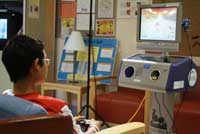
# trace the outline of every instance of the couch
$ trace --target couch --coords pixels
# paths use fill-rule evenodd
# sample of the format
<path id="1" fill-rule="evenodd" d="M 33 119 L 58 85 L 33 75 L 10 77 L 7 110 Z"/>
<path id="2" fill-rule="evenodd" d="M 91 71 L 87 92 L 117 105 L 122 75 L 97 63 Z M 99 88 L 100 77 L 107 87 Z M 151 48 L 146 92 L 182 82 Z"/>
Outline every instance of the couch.
<path id="1" fill-rule="evenodd" d="M 145 91 L 133 89 L 126 88 L 122 87 L 118 87 L 118 89 L 117 91 L 102 93 L 104 94 L 97 95 L 96 100 L 96 110 L 97 112 L 105 121 L 117 124 L 127 123 L 128 121 L 135 112 L 137 108 L 142 100 L 145 94 Z M 144 105 L 139 112 L 135 117 L 133 120 L 139 122 L 144 122 Z"/>
<path id="2" fill-rule="evenodd" d="M 0 120 L 0 132 L 3 134 L 73 134 L 72 120 L 70 116 L 52 115 L 46 115 L 38 116 L 40 115 L 36 115 L 34 116 L 29 116 L 17 117 L 13 118 L 5 119 Z"/>
<path id="3" fill-rule="evenodd" d="M 7 119 L 0 120 L 0 132 L 4 134 L 73 134 L 72 121 L 70 116 L 52 115 L 44 115 L 40 116 L 36 115 L 37 116 L 29 116 L 19 117 Z M 145 126 L 143 123 L 137 122 L 128 123 L 109 128 L 108 129 L 104 129 L 96 133 L 97 134 L 144 134 Z"/>
<path id="4" fill-rule="evenodd" d="M 42 107 L 39 105 L 26 100 L 22 99 L 18 97 L 7 95 L 0 95 L 0 119 L 16 117 L 23 116 L 40 115 L 47 115 L 47 111 Z"/>
<path id="5" fill-rule="evenodd" d="M 34 133 L 41 134 L 71 134 L 73 133 L 73 129 L 72 120 L 70 116 L 65 116 L 54 114 L 56 115 L 47 115 L 47 111 L 42 107 L 36 104 L 31 102 L 14 96 L 6 95 L 0 95 L 0 132 L 6 134 L 14 134 L 12 133 L 19 134 L 36 134 Z M 144 129 L 145 125 L 143 123 L 137 122 L 139 123 L 135 122 L 133 123 L 129 123 L 113 127 L 99 132 L 101 134 L 107 134 L 111 132 L 122 134 L 126 134 L 131 133 L 139 134 L 144 133 Z"/>

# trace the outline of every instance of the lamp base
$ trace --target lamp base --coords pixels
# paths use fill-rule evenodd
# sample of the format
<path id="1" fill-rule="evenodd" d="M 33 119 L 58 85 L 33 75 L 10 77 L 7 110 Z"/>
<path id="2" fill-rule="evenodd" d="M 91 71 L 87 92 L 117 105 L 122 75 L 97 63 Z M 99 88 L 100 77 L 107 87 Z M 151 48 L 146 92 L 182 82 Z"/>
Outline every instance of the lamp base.
<path id="1" fill-rule="evenodd" d="M 79 83 L 81 81 L 75 80 L 69 80 L 69 83 Z"/>

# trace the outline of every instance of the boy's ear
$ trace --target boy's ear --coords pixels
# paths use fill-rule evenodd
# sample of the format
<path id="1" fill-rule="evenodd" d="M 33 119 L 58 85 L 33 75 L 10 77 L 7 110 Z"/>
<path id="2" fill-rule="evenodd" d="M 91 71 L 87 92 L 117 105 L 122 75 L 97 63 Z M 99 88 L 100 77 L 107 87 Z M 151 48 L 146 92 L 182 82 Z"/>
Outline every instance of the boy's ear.
<path id="1" fill-rule="evenodd" d="M 37 70 L 39 70 L 40 67 L 39 62 L 39 58 L 36 58 L 33 63 L 32 65 L 32 69 Z"/>

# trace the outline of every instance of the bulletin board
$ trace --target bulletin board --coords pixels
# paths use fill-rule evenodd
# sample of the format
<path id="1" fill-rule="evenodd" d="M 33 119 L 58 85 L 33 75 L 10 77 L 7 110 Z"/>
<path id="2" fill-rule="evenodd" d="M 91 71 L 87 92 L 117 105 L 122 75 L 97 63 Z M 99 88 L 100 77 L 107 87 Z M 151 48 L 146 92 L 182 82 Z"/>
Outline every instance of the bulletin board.
<path id="1" fill-rule="evenodd" d="M 91 51 L 90 75 L 93 76 L 110 76 L 113 74 L 113 70 L 118 44 L 117 40 L 114 38 L 97 38 L 97 37 L 92 39 L 92 44 L 91 48 L 92 52 Z M 74 67 L 73 60 L 73 51 L 67 51 L 64 46 L 63 50 L 60 63 L 59 65 L 59 69 L 57 77 L 58 80 L 71 80 L 73 77 L 73 65 Z M 78 52 L 77 54 L 75 66 L 75 74 L 76 80 L 82 81 L 86 81 L 87 79 L 88 57 L 88 53 L 86 52 Z M 101 83 L 106 84 L 112 83 L 111 82 L 111 80 L 103 80 L 105 81 L 101 81 Z M 85 45 L 88 46 L 89 42 L 88 38 L 84 38 Z M 66 38 L 65 42 L 66 42 L 68 38 Z"/>
<path id="2" fill-rule="evenodd" d="M 62 37 L 68 37 L 73 30 L 81 31 L 83 35 L 87 35 L 89 30 L 90 8 L 90 0 L 62 0 L 59 7 L 60 9 L 60 15 L 59 19 L 60 25 L 59 30 L 61 38 Z M 92 26 L 93 36 L 100 37 L 105 37 L 114 38 L 116 33 L 115 18 L 115 9 L 116 1 L 114 0 L 93 0 L 92 4 Z"/>

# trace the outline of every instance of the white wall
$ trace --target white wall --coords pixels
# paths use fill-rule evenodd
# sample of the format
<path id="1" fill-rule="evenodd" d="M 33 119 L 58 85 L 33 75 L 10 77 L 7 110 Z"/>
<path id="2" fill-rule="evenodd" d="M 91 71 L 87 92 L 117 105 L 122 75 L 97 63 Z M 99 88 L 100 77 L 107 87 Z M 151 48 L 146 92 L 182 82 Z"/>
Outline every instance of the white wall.
<path id="1" fill-rule="evenodd" d="M 12 83 L 11 83 L 7 72 L 1 60 L 2 55 L 2 51 L 0 51 L 0 92 L 1 92 L 6 89 L 11 88 L 12 88 Z"/>
<path id="2" fill-rule="evenodd" d="M 144 53 L 144 51 L 138 50 L 136 48 L 136 29 L 137 19 L 135 18 L 133 19 L 117 19 L 116 26 L 116 37 L 119 42 L 119 45 L 116 58 L 114 71 L 114 75 L 117 75 L 118 72 L 121 59 L 122 59 L 128 56 L 134 55 L 138 53 Z"/>

